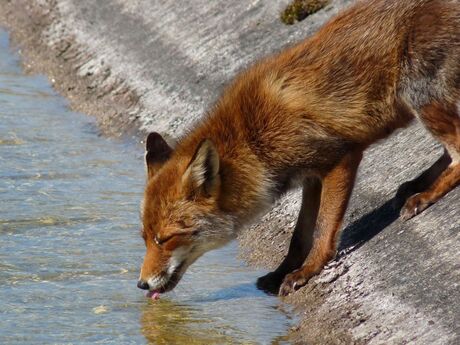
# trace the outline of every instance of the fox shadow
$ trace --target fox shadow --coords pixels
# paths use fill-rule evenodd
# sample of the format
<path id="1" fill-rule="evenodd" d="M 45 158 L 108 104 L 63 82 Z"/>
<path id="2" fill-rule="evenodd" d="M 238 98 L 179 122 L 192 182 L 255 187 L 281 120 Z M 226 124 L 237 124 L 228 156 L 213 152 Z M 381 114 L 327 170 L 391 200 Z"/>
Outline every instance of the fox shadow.
<path id="1" fill-rule="evenodd" d="M 374 237 L 399 218 L 400 213 L 403 203 L 397 195 L 385 202 L 385 203 L 369 212 L 347 226 L 343 229 L 340 243 L 338 249 L 339 257 L 347 254 L 357 249 Z"/>

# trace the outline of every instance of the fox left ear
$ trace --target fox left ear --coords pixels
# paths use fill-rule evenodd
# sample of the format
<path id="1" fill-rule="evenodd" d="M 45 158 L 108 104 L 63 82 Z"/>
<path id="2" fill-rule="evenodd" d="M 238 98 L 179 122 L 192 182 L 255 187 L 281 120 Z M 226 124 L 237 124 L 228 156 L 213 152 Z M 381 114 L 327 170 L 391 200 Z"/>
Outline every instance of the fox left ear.
<path id="1" fill-rule="evenodd" d="M 191 189 L 191 193 L 195 195 L 198 193 L 209 197 L 215 195 L 220 184 L 220 176 L 219 174 L 220 162 L 218 153 L 214 145 L 211 140 L 207 139 L 200 143 L 192 159 L 192 160 L 183 176 L 183 182 Z"/>
<path id="2" fill-rule="evenodd" d="M 166 142 L 159 133 L 153 132 L 148 135 L 146 142 L 146 151 L 145 158 L 147 167 L 148 177 L 149 178 L 153 177 L 154 175 L 161 167 L 170 157 L 173 151 L 173 150 Z"/>

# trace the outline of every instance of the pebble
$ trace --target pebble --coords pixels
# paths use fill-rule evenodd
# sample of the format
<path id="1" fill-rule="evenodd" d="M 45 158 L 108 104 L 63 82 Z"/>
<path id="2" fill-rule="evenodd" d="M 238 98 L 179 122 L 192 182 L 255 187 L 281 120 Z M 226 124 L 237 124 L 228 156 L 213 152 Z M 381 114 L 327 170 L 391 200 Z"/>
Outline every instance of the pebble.
<path id="1" fill-rule="evenodd" d="M 101 305 L 99 306 L 98 306 L 92 309 L 93 313 L 96 314 L 103 314 L 108 312 L 109 311 L 108 307 L 104 306 L 105 305 Z"/>

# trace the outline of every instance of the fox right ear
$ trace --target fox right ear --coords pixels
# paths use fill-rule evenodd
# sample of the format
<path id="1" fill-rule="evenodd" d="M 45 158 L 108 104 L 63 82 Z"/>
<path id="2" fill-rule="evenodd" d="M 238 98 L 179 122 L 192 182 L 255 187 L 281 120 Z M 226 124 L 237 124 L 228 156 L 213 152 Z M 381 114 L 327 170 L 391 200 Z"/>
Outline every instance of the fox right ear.
<path id="1" fill-rule="evenodd" d="M 159 133 L 155 132 L 151 132 L 147 137 L 146 142 L 146 152 L 145 157 L 147 168 L 148 177 L 149 179 L 155 175 L 155 174 L 161 167 L 171 156 L 173 150 L 166 142 Z"/>

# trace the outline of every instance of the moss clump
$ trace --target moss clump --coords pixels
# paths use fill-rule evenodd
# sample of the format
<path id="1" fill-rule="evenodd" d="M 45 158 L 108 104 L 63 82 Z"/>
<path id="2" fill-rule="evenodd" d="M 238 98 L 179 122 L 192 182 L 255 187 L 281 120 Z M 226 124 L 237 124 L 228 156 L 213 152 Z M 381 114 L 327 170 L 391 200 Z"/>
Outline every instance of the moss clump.
<path id="1" fill-rule="evenodd" d="M 287 6 L 285 10 L 281 14 L 281 21 L 288 25 L 293 25 L 296 21 L 300 21 L 304 19 L 308 16 L 320 10 L 326 6 L 329 2 L 329 0 L 293 0 L 293 2 Z"/>

